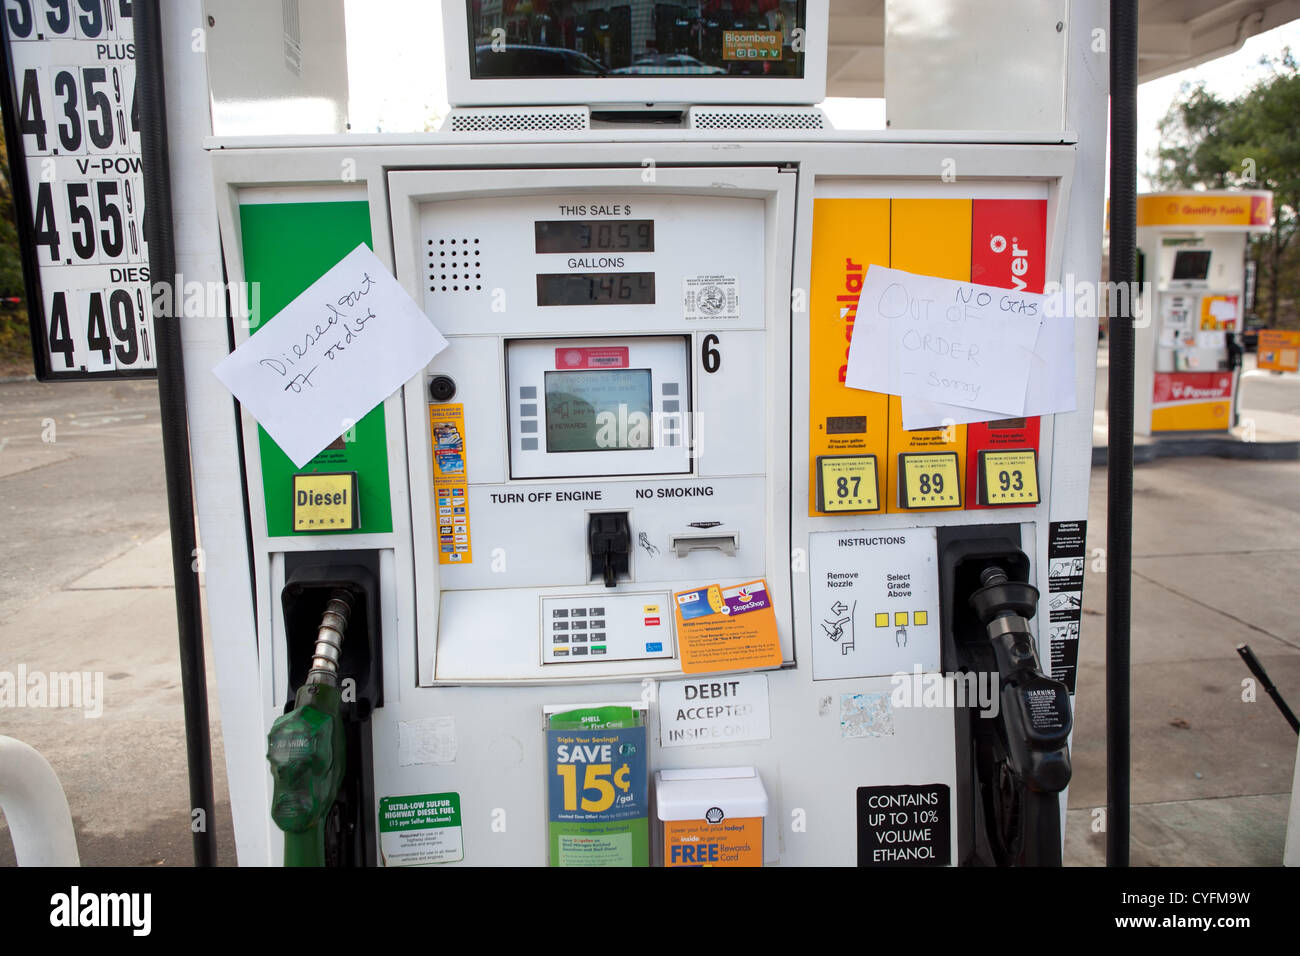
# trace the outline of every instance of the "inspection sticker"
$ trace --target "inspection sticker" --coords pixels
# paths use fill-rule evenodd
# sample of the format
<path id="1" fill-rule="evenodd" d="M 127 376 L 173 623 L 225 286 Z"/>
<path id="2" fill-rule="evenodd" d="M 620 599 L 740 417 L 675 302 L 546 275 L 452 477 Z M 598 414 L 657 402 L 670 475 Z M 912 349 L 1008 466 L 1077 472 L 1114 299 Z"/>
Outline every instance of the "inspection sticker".
<path id="1" fill-rule="evenodd" d="M 381 798 L 378 815 L 381 859 L 385 866 L 409 866 L 456 862 L 464 860 L 463 837 L 459 793 L 448 792 Z"/>
<path id="2" fill-rule="evenodd" d="M 689 320 L 704 319 L 740 319 L 738 277 L 719 275 L 699 276 L 688 276 L 683 279 L 683 302 L 684 318 Z"/>

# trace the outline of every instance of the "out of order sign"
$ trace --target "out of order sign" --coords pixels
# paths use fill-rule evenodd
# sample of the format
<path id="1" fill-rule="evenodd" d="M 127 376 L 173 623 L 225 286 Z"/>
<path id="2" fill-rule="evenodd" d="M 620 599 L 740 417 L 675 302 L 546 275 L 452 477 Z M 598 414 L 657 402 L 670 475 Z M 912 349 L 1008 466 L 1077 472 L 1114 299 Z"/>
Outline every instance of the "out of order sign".
<path id="1" fill-rule="evenodd" d="M 955 452 L 939 453 L 903 453 L 899 455 L 899 506 L 910 509 L 919 509 L 961 507 L 961 483 L 958 456 Z"/>
<path id="2" fill-rule="evenodd" d="M 113 0 L 0 0 L 0 25 L 8 74 L 0 77 L 14 186 L 27 282 L 29 315 L 40 344 L 35 369 L 41 379 L 151 375 L 156 366 L 140 148 L 140 118 L 136 95 L 134 34 L 131 2 Z"/>
<path id="3" fill-rule="evenodd" d="M 980 477 L 980 505 L 1031 505 L 1040 503 L 1036 463 L 1036 452 L 1031 449 L 1004 451 L 981 451 L 979 455 Z"/>
<path id="4" fill-rule="evenodd" d="M 821 456 L 817 457 L 819 512 L 865 512 L 878 511 L 880 507 L 878 488 L 876 457 L 872 455 L 855 455 L 851 456 Z"/>

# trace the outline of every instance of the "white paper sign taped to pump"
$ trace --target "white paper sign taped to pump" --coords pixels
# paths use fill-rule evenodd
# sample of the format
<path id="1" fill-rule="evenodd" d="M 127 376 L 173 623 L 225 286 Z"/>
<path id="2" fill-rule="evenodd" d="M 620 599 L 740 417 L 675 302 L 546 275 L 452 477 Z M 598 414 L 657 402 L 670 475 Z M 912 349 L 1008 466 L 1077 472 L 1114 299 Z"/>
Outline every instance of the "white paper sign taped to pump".
<path id="1" fill-rule="evenodd" d="M 1043 313 L 1042 295 L 927 276 L 871 265 L 861 291 L 848 361 L 846 384 L 850 387 L 990 411 L 1011 417 L 1023 415 L 1030 367 Z"/>
<path id="2" fill-rule="evenodd" d="M 348 254 L 217 366 L 213 372 L 227 386 L 299 469 L 419 371 L 448 343 L 373 252 L 364 243 Z"/>

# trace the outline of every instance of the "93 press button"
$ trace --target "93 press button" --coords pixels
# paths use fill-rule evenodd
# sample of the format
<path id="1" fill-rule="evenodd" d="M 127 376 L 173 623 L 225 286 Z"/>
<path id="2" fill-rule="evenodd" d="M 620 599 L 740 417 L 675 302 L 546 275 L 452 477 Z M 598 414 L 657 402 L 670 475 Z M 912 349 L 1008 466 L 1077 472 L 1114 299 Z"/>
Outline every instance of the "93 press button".
<path id="1" fill-rule="evenodd" d="M 909 509 L 953 508 L 961 506 L 960 473 L 958 455 L 954 452 L 936 453 L 900 453 L 899 458 L 899 506 Z"/>
<path id="2" fill-rule="evenodd" d="M 876 460 L 875 455 L 855 455 L 851 456 L 817 456 L 818 511 L 831 513 L 844 512 L 872 512 L 880 509 Z"/>
<path id="3" fill-rule="evenodd" d="M 359 512 L 357 498 L 357 472 L 347 473 L 318 473 L 296 474 L 293 479 L 293 531 L 298 532 L 320 532 L 354 530 L 359 527 Z"/>
<path id="4" fill-rule="evenodd" d="M 1036 505 L 1040 501 L 1036 465 L 1036 453 L 1032 448 L 1006 451 L 986 451 L 979 451 L 980 479 L 979 483 L 980 505 Z"/>

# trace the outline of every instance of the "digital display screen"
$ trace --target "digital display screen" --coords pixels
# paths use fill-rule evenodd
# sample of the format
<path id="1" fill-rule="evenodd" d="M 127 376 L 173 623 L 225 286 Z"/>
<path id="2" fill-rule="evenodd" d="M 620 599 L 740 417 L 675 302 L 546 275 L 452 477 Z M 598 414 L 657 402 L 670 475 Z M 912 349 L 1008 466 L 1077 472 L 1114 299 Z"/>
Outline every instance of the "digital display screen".
<path id="1" fill-rule="evenodd" d="M 1211 252 L 1207 250 L 1185 250 L 1176 252 L 1172 278 L 1176 280 L 1205 280 L 1208 274 Z"/>
<path id="2" fill-rule="evenodd" d="M 544 373 L 546 432 L 547 452 L 580 452 L 630 450 L 645 450 L 653 447 L 651 369 L 548 371 Z"/>
<path id="3" fill-rule="evenodd" d="M 655 273 L 650 272 L 634 273 L 569 273 L 537 275 L 537 305 L 544 306 L 615 304 L 655 304 Z"/>
<path id="4" fill-rule="evenodd" d="M 471 78 L 563 78 L 714 77 L 803 78 L 805 53 L 795 49 L 796 31 L 806 29 L 806 0 L 682 0 L 674 3 L 657 0 L 585 0 L 581 3 L 535 0 L 528 2 L 467 0 Z"/>
<path id="5" fill-rule="evenodd" d="M 561 220 L 561 221 L 535 221 L 535 251 L 540 254 L 549 253 L 573 253 L 593 251 L 654 252 L 654 220 Z"/>

